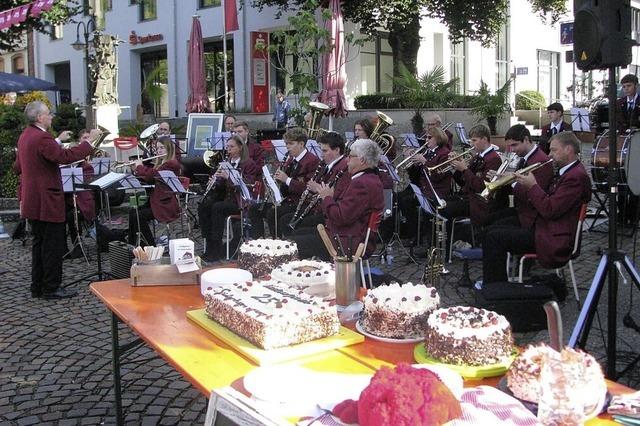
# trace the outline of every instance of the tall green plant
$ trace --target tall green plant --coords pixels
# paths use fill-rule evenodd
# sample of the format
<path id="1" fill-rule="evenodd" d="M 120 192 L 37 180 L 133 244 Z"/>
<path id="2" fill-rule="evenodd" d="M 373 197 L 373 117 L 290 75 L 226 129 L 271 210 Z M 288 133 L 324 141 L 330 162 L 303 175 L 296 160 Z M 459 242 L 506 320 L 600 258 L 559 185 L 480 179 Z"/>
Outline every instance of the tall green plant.
<path id="1" fill-rule="evenodd" d="M 486 119 L 492 134 L 496 134 L 496 125 L 497 119 L 501 118 L 508 112 L 510 112 L 509 97 L 511 82 L 510 78 L 506 83 L 493 94 L 490 91 L 487 84 L 482 79 L 478 90 L 475 94 L 472 104 L 472 114 L 479 116 L 478 121 Z"/>
<path id="2" fill-rule="evenodd" d="M 12 165 L 15 160 L 15 150 L 19 136 L 25 125 L 25 119 L 21 109 L 16 106 L 0 105 L 0 197 L 15 197 L 17 182 L 17 178 L 13 172 Z"/>

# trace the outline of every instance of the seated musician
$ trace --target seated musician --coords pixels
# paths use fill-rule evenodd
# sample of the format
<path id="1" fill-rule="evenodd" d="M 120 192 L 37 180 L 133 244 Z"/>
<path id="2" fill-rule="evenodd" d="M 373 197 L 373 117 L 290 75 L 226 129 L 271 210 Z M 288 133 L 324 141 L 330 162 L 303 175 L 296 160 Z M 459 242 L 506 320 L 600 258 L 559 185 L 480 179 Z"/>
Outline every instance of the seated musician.
<path id="1" fill-rule="evenodd" d="M 442 199 L 448 198 L 451 194 L 451 173 L 434 173 L 429 176 L 427 169 L 437 165 L 447 160 L 450 151 L 447 147 L 447 137 L 443 131 L 438 127 L 433 126 L 426 130 L 426 142 L 428 149 L 422 154 L 416 154 L 413 158 L 413 165 L 408 169 L 416 171 L 417 184 L 420 188 L 423 194 L 433 203 L 436 198 L 433 191 Z M 411 187 L 407 187 L 405 190 L 398 194 L 398 205 L 403 215 L 406 219 L 407 231 L 408 235 L 416 235 L 417 231 L 418 201 Z M 427 181 L 427 174 L 431 183 Z"/>
<path id="2" fill-rule="evenodd" d="M 516 174 L 517 183 L 526 192 L 528 199 L 536 212 L 537 218 L 534 227 L 508 226 L 492 226 L 487 229 L 483 244 L 483 283 L 507 281 L 506 266 L 507 251 L 513 254 L 537 253 L 539 263 L 546 268 L 556 268 L 565 264 L 569 259 L 573 249 L 576 228 L 582 204 L 588 203 L 591 197 L 591 184 L 590 179 L 579 159 L 580 142 L 572 132 L 561 132 L 550 139 L 550 155 L 558 171 L 547 191 L 538 184 L 535 174 Z"/>
<path id="3" fill-rule="evenodd" d="M 283 136 L 287 150 L 286 158 L 273 176 L 275 182 L 279 185 L 283 200 L 277 211 L 279 218 L 295 211 L 301 195 L 310 179 L 312 178 L 320 160 L 312 153 L 306 149 L 307 135 L 302 128 L 291 128 Z M 275 233 L 275 216 L 276 210 L 271 202 L 252 206 L 249 214 L 251 219 L 252 229 L 252 238 L 260 238 L 265 235 L 264 226 L 264 218 L 268 223 L 272 238 L 278 237 Z M 278 235 L 283 231 L 278 228 Z M 269 187 L 264 189 L 269 192 Z"/>
<path id="4" fill-rule="evenodd" d="M 93 192 L 88 190 L 82 190 L 75 193 L 78 218 L 78 227 L 82 221 L 88 224 L 92 223 L 96 216 L 96 210 Z M 73 198 L 74 194 L 70 193 L 65 193 L 65 200 L 66 220 L 69 237 L 72 244 L 76 244 L 80 230 L 76 228 L 76 224 Z M 95 140 L 100 137 L 101 132 L 97 129 L 85 129 L 79 132 L 79 143 L 86 142 L 91 143 Z M 83 180 L 86 184 L 94 175 L 93 167 L 90 162 L 85 159 L 79 166 L 83 169 Z M 81 257 L 82 253 L 80 247 L 76 245 L 71 252 L 65 249 L 65 257 L 70 259 Z"/>
<path id="5" fill-rule="evenodd" d="M 224 132 L 232 132 L 236 122 L 236 118 L 234 115 L 230 114 L 225 114 L 224 119 Z"/>
<path id="6" fill-rule="evenodd" d="M 129 225 L 128 240 L 130 244 L 139 244 L 156 245 L 148 223 L 154 219 L 166 224 L 177 219 L 180 213 L 179 203 L 175 195 L 168 186 L 159 179 L 159 171 L 170 170 L 178 177 L 181 172 L 181 165 L 175 158 L 175 146 L 169 137 L 163 135 L 155 142 L 155 152 L 159 155 L 164 155 L 164 157 L 156 159 L 152 165 L 148 166 L 143 164 L 144 159 L 139 159 L 131 166 L 134 175 L 143 180 L 148 184 L 155 184 L 150 197 L 149 205 L 131 208 L 129 212 Z M 141 234 L 139 241 L 137 235 Z"/>
<path id="7" fill-rule="evenodd" d="M 497 170 L 501 164 L 501 160 L 490 141 L 490 131 L 488 127 L 480 124 L 471 128 L 469 132 L 470 142 L 476 155 L 469 160 L 460 159 L 450 162 L 455 171 L 452 177 L 460 187 L 461 195 L 453 196 L 446 200 L 446 207 L 441 210 L 441 214 L 447 219 L 447 235 L 450 235 L 452 220 L 458 217 L 470 217 L 472 224 L 479 226 L 485 225 L 489 215 L 489 208 L 484 199 L 479 195 L 485 188 L 485 184 L 489 170 Z M 455 156 L 452 151 L 450 157 Z"/>
<path id="8" fill-rule="evenodd" d="M 528 228 L 532 227 L 536 219 L 537 214 L 527 197 L 527 191 L 515 181 L 511 185 L 497 191 L 497 198 L 504 198 L 510 194 L 513 195 L 515 208 L 507 207 L 508 202 L 498 206 L 500 202 L 494 197 L 490 206 L 491 213 L 488 221 L 491 225 L 504 224 L 513 224 Z M 505 133 L 505 141 L 510 151 L 516 154 L 518 159 L 513 172 L 537 163 L 547 162 L 549 158 L 540 147 L 531 142 L 529 130 L 523 124 L 516 124 Z M 533 172 L 539 185 L 543 190 L 547 190 L 553 178 L 553 166 L 549 163 Z M 488 176 L 493 177 L 496 173 L 489 171 Z"/>
<path id="9" fill-rule="evenodd" d="M 260 144 L 253 139 L 250 135 L 250 130 L 247 121 L 235 121 L 233 125 L 233 133 L 241 137 L 248 149 L 249 157 L 253 160 L 260 170 L 259 177 L 262 174 L 261 170 L 264 164 L 264 151 Z"/>
<path id="10" fill-rule="evenodd" d="M 621 133 L 630 129 L 640 127 L 640 97 L 637 90 L 638 86 L 638 77 L 632 74 L 627 74 L 620 81 L 624 96 L 616 100 L 616 112 L 617 130 Z"/>
<path id="11" fill-rule="evenodd" d="M 436 113 L 430 112 L 426 114 L 425 119 L 426 126 L 425 135 L 426 135 L 428 131 L 432 128 L 437 128 L 442 129 L 442 121 L 441 117 Z M 447 138 L 447 147 L 450 151 L 453 150 L 453 134 L 447 130 L 443 130 Z"/>
<path id="12" fill-rule="evenodd" d="M 323 213 L 328 234 L 333 241 L 340 237 L 341 245 L 347 254 L 355 252 L 359 243 L 364 242 L 368 225 L 369 218 L 372 212 L 381 212 L 384 207 L 382 185 L 377 175 L 377 167 L 381 153 L 380 147 L 373 141 L 366 139 L 361 139 L 353 142 L 347 161 L 347 165 L 350 176 L 346 187 L 340 196 L 335 197 L 335 189 L 324 183 L 319 186 L 318 195 L 321 199 L 320 206 Z M 316 232 L 305 235 L 294 235 L 293 239 L 297 242 L 300 258 L 306 258 L 316 256 L 326 260 L 330 260 L 329 255 Z M 375 237 L 371 237 L 365 252 L 369 256 L 375 249 Z M 337 250 L 340 245 L 333 243 Z"/>
<path id="13" fill-rule="evenodd" d="M 550 120 L 550 123 L 543 126 L 541 130 L 541 134 L 539 146 L 545 154 L 549 154 L 549 139 L 554 135 L 563 131 L 572 131 L 572 126 L 563 120 L 564 109 L 561 103 L 556 102 L 551 104 L 547 108 L 547 113 Z"/>
<path id="14" fill-rule="evenodd" d="M 199 221 L 203 238 L 206 242 L 206 250 L 202 258 L 210 263 L 223 258 L 223 249 L 222 238 L 227 216 L 238 214 L 243 206 L 243 202 L 239 189 L 235 186 L 230 178 L 228 171 L 219 166 L 210 181 L 211 189 L 203 199 L 198 208 Z M 244 182 L 250 185 L 255 184 L 258 173 L 258 167 L 248 154 L 248 148 L 237 134 L 227 140 L 225 145 L 228 155 L 228 161 L 233 169 L 238 170 Z M 234 252 L 239 242 L 240 233 L 234 232 L 234 239 L 231 244 Z"/>
<path id="15" fill-rule="evenodd" d="M 321 188 L 321 184 L 326 184 L 335 188 L 334 194 L 337 196 L 341 194 L 348 182 L 349 178 L 347 171 L 347 166 L 348 158 L 344 155 L 345 145 L 345 140 L 341 135 L 335 132 L 330 132 L 320 136 L 317 141 L 323 153 L 323 159 L 318 165 L 321 169 L 316 171 L 317 176 L 315 180 L 310 180 L 307 185 L 308 192 L 305 202 L 299 201 L 298 216 L 303 218 L 296 224 L 295 228 L 299 233 L 302 228 L 312 228 L 314 233 L 317 224 L 324 223 L 324 219 L 317 197 L 317 192 Z M 282 235 L 289 236 L 294 230 L 289 225 L 294 219 L 296 211 L 285 215 L 281 216 L 279 227 L 282 231 Z M 304 211 L 312 202 L 316 202 L 316 206 L 303 216 L 301 216 Z"/>

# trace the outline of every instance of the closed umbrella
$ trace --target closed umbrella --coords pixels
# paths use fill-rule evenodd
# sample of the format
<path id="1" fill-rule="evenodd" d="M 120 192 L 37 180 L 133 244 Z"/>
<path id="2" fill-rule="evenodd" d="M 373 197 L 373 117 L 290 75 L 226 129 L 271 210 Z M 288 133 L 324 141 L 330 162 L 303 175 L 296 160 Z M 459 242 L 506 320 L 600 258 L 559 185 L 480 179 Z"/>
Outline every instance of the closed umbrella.
<path id="1" fill-rule="evenodd" d="M 188 78 L 190 90 L 189 97 L 186 106 L 187 113 L 197 113 L 210 112 L 210 103 L 206 91 L 206 85 L 204 63 L 204 55 L 202 31 L 199 19 L 196 14 L 193 18 L 192 27 L 189 44 L 188 57 Z"/>
<path id="2" fill-rule="evenodd" d="M 347 115 L 344 89 L 346 82 L 345 56 L 344 47 L 344 27 L 342 15 L 340 7 L 340 0 L 329 0 L 329 7 L 332 13 L 331 17 L 325 24 L 325 28 L 329 31 L 330 37 L 331 47 L 324 53 L 322 66 L 323 76 L 322 80 L 323 88 L 320 94 L 320 100 L 332 108 L 329 110 L 330 118 L 329 130 L 332 130 L 332 117 L 344 117 Z"/>
<path id="3" fill-rule="evenodd" d="M 40 91 L 54 91 L 58 90 L 57 86 L 53 83 L 33 77 L 17 74 L 0 72 L 0 92 L 17 92 Z"/>

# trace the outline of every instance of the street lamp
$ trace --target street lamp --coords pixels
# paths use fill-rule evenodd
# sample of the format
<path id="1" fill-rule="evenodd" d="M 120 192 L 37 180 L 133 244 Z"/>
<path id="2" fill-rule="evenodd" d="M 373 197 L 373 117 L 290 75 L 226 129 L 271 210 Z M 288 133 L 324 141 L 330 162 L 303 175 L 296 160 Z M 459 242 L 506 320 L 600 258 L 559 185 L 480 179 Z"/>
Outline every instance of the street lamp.
<path id="1" fill-rule="evenodd" d="M 93 127 L 92 92 L 91 94 L 92 81 L 89 60 L 89 49 L 90 37 L 96 30 L 96 24 L 94 18 L 90 17 L 86 23 L 83 21 L 78 22 L 76 32 L 76 41 L 70 45 L 77 51 L 84 50 L 85 71 L 86 83 L 86 90 L 85 105 L 86 111 L 85 115 L 88 129 Z M 80 38 L 81 33 L 79 32 L 82 26 L 82 34 L 84 42 Z"/>

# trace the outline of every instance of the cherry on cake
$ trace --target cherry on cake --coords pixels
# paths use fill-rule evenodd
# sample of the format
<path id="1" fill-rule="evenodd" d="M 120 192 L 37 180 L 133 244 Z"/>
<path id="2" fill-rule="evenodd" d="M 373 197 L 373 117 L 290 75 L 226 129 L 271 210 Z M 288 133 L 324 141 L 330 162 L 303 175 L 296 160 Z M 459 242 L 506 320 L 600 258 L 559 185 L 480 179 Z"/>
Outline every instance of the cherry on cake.
<path id="1" fill-rule="evenodd" d="M 296 243 L 291 241 L 267 239 L 257 239 L 245 242 L 240 246 L 238 258 L 238 266 L 252 273 L 254 278 L 261 278 L 270 273 L 276 267 L 282 264 L 298 259 L 298 251 Z"/>
<path id="2" fill-rule="evenodd" d="M 303 289 L 307 294 L 311 294 L 325 298 L 335 298 L 335 278 L 334 265 L 331 263 L 313 260 L 297 260 L 280 265 L 273 270 L 270 275 L 271 279 L 295 287 Z"/>
<path id="3" fill-rule="evenodd" d="M 367 332 L 380 337 L 402 339 L 408 338 L 412 339 L 424 337 L 428 318 L 431 312 L 439 307 L 440 298 L 435 288 L 418 284 L 406 283 L 401 285 L 397 283 L 387 284 L 368 291 L 364 299 L 364 311 L 361 325 Z"/>
<path id="4" fill-rule="evenodd" d="M 505 317 L 494 312 L 473 307 L 457 306 L 435 310 L 430 316 L 427 322 L 426 335 L 424 346 L 428 355 L 440 362 L 457 365 L 482 366 L 507 362 L 512 355 L 514 349 L 511 328 Z"/>
<path id="5" fill-rule="evenodd" d="M 272 349 L 301 343 L 337 334 L 340 326 L 336 309 L 320 298 L 306 294 L 301 289 L 297 289 L 272 281 L 251 281 L 243 283 L 237 283 L 225 286 L 210 288 L 205 291 L 205 310 L 208 317 L 259 347 L 265 349 Z"/>

